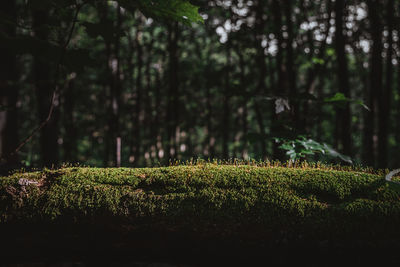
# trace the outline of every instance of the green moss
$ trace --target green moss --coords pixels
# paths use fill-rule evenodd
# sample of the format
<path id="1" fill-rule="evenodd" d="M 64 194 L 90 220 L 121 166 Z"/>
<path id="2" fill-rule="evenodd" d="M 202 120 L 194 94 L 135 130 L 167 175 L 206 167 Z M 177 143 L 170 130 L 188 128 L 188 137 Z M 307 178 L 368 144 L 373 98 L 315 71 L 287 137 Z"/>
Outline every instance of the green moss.
<path id="1" fill-rule="evenodd" d="M 140 169 L 118 168 L 66 168 L 29 173 L 19 172 L 7 177 L 0 177 L 0 193 L 1 223 L 14 222 L 50 222 L 55 220 L 90 221 L 101 223 L 104 218 L 133 225 L 140 223 L 150 224 L 162 222 L 172 227 L 203 227 L 214 225 L 228 231 L 246 227 L 247 231 L 258 228 L 262 231 L 299 231 L 312 235 L 356 233 L 362 235 L 371 233 L 368 228 L 381 229 L 372 231 L 378 235 L 395 233 L 400 219 L 400 195 L 385 185 L 383 176 L 359 170 L 340 170 L 315 166 L 300 166 L 296 168 L 277 166 L 243 165 L 223 165 L 207 163 L 202 164 Z M 22 187 L 17 182 L 22 178 L 38 182 L 38 184 Z"/>

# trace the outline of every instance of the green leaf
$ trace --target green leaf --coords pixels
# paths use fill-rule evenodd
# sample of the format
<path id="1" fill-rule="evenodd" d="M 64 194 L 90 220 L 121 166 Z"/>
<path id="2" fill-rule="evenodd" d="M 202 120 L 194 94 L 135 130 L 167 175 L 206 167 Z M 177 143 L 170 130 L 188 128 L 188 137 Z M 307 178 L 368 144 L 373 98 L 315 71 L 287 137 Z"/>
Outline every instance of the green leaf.
<path id="1" fill-rule="evenodd" d="M 333 48 L 330 48 L 326 49 L 326 54 L 329 56 L 333 56 L 335 54 L 335 50 Z"/>
<path id="2" fill-rule="evenodd" d="M 332 102 L 345 101 L 349 101 L 349 99 L 342 93 L 336 93 L 334 96 L 327 98 L 324 99 L 324 102 Z"/>
<path id="3" fill-rule="evenodd" d="M 313 63 L 316 64 L 323 65 L 325 61 L 323 59 L 315 57 L 313 57 L 312 60 Z"/>
<path id="4" fill-rule="evenodd" d="M 367 110 L 370 111 L 370 108 L 363 103 L 362 101 L 358 100 L 354 101 L 356 104 L 360 105 Z"/>
<path id="5" fill-rule="evenodd" d="M 192 5 L 189 1 L 185 0 L 141 0 L 137 1 L 127 0 L 116 0 L 120 5 L 132 13 L 138 9 L 145 15 L 150 17 L 171 20 L 178 21 L 190 26 L 192 22 L 199 23 L 204 21 L 198 12 L 198 7 Z"/>
<path id="6" fill-rule="evenodd" d="M 330 156 L 335 158 L 335 157 L 340 159 L 346 162 L 351 164 L 353 163 L 350 157 L 342 154 L 338 152 L 325 143 L 323 145 L 325 149 L 326 154 Z"/>
<path id="7" fill-rule="evenodd" d="M 286 153 L 292 160 L 297 159 L 303 158 L 307 156 L 313 155 L 317 153 L 321 153 L 330 157 L 334 158 L 338 158 L 344 161 L 352 164 L 352 161 L 350 157 L 341 154 L 326 144 L 322 144 L 312 139 L 302 136 L 298 136 L 298 138 L 294 140 L 286 140 L 279 138 L 274 138 L 282 143 L 279 148 L 286 151 Z"/>
<path id="8" fill-rule="evenodd" d="M 327 103 L 340 103 L 349 102 L 357 104 L 361 106 L 367 110 L 370 111 L 369 107 L 364 104 L 361 100 L 355 100 L 348 98 L 342 93 L 337 93 L 333 96 L 328 98 L 324 98 L 324 102 Z"/>

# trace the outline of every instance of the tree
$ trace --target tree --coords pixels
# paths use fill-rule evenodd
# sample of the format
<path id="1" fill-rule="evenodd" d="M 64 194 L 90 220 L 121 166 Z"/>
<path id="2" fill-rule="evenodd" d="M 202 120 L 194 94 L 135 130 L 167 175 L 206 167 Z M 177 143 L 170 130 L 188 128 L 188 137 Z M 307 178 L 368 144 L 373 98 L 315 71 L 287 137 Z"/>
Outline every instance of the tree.
<path id="1" fill-rule="evenodd" d="M 394 8 L 394 0 L 388 0 L 386 6 L 387 28 L 388 35 L 387 36 L 386 64 L 386 69 L 385 84 L 382 88 L 382 92 L 379 96 L 379 110 L 378 117 L 379 115 L 378 123 L 379 121 L 378 136 L 378 168 L 386 168 L 388 164 L 388 144 L 389 128 L 390 114 L 391 100 L 393 96 L 392 91 L 393 69 L 392 65 L 393 49 L 393 24 L 394 16 L 393 12 Z"/>
<path id="2" fill-rule="evenodd" d="M 377 1 L 368 1 L 368 13 L 370 20 L 370 24 L 371 38 L 373 43 L 370 61 L 371 66 L 370 77 L 370 81 L 368 101 L 368 105 L 370 110 L 367 114 L 364 123 L 365 124 L 363 145 L 364 151 L 363 158 L 365 163 L 371 166 L 375 166 L 376 160 L 376 143 L 374 142 L 376 114 L 377 110 L 376 108 L 377 104 L 377 100 L 382 93 L 383 62 L 382 57 L 382 51 L 383 47 L 382 42 L 382 29 L 381 18 L 379 12 L 381 9 L 381 4 Z"/>
<path id="3" fill-rule="evenodd" d="M 58 101 L 57 96 L 53 94 L 56 82 L 53 77 L 56 75 L 52 70 L 54 69 L 54 65 L 41 55 L 37 53 L 34 57 L 34 64 L 33 68 L 35 80 L 35 88 L 37 100 L 38 114 L 38 123 L 45 121 L 48 118 L 50 106 L 58 106 Z M 59 114 L 56 110 L 51 116 L 40 132 L 40 139 L 42 162 L 44 166 L 49 166 L 56 165 L 59 159 L 58 140 L 58 118 Z M 33 26 L 35 37 L 40 40 L 45 41 L 49 39 L 50 31 L 49 33 L 48 24 L 49 16 L 47 11 L 43 9 L 39 9 L 37 10 L 33 10 Z"/>
<path id="4" fill-rule="evenodd" d="M 344 17 L 343 12 L 346 7 L 345 0 L 335 0 L 335 46 L 337 58 L 337 68 L 338 86 L 339 92 L 343 94 L 345 97 L 350 98 L 350 90 L 348 74 L 348 68 L 347 57 L 345 49 L 345 45 L 346 45 L 343 19 Z M 336 131 L 337 137 L 336 137 L 340 144 L 344 153 L 347 155 L 352 155 L 351 142 L 351 121 L 350 104 L 346 102 L 342 107 L 338 107 L 336 111 Z"/>
<path id="5" fill-rule="evenodd" d="M 8 51 L 7 46 L 0 45 L 0 126 L 0 158 L 13 152 L 18 143 L 18 110 L 17 105 L 19 89 L 18 85 L 19 75 L 17 69 L 17 57 L 14 51 Z M 16 5 L 15 1 L 7 1 L 2 7 L 2 11 L 0 12 L 0 16 L 7 21 L 15 21 L 17 16 L 16 9 Z M 4 23 L 0 23 L 0 35 L 4 35 L 11 38 L 16 36 L 16 26 L 11 23 Z M 2 164 L 10 166 L 14 166 L 18 164 L 18 154 L 13 154 Z"/>

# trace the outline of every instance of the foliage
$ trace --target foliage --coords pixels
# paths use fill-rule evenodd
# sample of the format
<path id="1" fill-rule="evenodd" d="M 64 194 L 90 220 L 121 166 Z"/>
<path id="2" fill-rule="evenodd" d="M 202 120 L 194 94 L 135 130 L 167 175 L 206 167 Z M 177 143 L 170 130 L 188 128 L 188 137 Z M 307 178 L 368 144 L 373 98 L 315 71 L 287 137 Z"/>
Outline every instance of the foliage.
<path id="1" fill-rule="evenodd" d="M 336 93 L 334 96 L 325 98 L 324 101 L 326 103 L 332 103 L 336 104 L 341 105 L 348 102 L 357 104 L 361 106 L 365 109 L 369 111 L 370 111 L 369 107 L 366 105 L 360 100 L 355 100 L 348 98 L 342 93 Z"/>
<path id="2" fill-rule="evenodd" d="M 298 138 L 293 140 L 289 140 L 281 138 L 275 138 L 276 142 L 281 143 L 279 148 L 286 151 L 286 155 L 293 161 L 306 158 L 308 156 L 312 156 L 318 153 L 323 154 L 331 158 L 338 158 L 343 161 L 351 164 L 353 163 L 350 157 L 343 155 L 335 150 L 325 143 L 322 144 L 312 139 L 303 136 L 299 136 Z"/>
<path id="3" fill-rule="evenodd" d="M 117 0 L 118 3 L 123 7 L 132 12 L 135 12 L 137 8 L 144 14 L 151 17 L 160 18 L 169 20 L 173 20 L 181 22 L 187 25 L 191 25 L 192 22 L 198 23 L 203 21 L 202 17 L 198 13 L 198 8 L 193 5 L 187 0 L 141 0 L 137 1 L 125 0 Z"/>

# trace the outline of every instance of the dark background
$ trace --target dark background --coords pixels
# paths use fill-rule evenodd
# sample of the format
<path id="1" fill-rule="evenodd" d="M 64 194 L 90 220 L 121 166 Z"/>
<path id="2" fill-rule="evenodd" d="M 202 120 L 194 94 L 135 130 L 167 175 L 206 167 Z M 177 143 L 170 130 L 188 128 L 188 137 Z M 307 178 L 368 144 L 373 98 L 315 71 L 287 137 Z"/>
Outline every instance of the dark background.
<path id="1" fill-rule="evenodd" d="M 90 1 L 97 4 L 83 6 L 74 20 L 78 4 L 68 0 L 46 1 L 26 1 L 8 0 L 2 3 L 0 21 L 0 144 L 3 169 L 27 167 L 58 166 L 63 163 L 78 163 L 94 166 L 151 166 L 168 164 L 169 160 L 188 160 L 192 158 L 219 159 L 240 158 L 289 160 L 281 144 L 292 145 L 291 140 L 313 140 L 321 144 L 325 143 L 340 153 L 351 157 L 353 164 L 384 168 L 400 167 L 400 27 L 399 1 L 355 1 L 351 0 L 289 1 L 258 0 L 248 1 L 194 1 L 205 21 L 190 26 L 170 20 L 146 18 L 141 12 L 121 8 L 118 2 Z M 347 164 L 331 154 L 315 153 L 305 159 Z M 277 106 L 285 111 L 277 113 Z M 117 153 L 121 148 L 120 161 Z M 19 146 L 26 139 L 26 144 Z"/>

